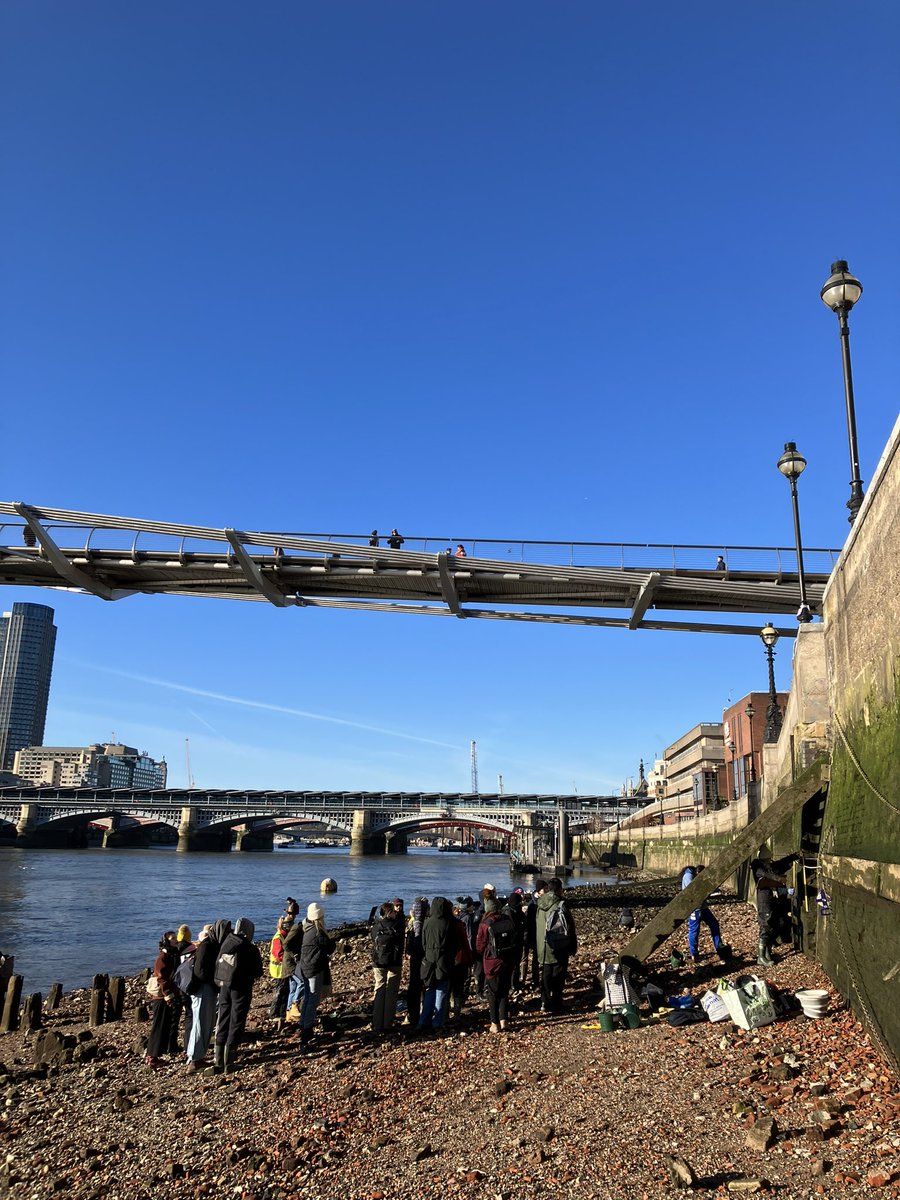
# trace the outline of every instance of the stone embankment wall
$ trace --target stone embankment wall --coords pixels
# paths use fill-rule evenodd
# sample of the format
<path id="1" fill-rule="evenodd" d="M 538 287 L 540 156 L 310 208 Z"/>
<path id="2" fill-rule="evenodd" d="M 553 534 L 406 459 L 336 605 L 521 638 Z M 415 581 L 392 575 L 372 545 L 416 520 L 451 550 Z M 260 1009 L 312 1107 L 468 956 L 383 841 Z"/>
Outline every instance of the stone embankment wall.
<path id="1" fill-rule="evenodd" d="M 822 963 L 832 980 L 860 1016 L 886 1056 L 900 1069 L 900 1006 L 895 1002 L 900 978 L 900 424 L 898 420 L 825 593 L 823 622 L 801 627 L 794 645 L 792 685 L 778 744 L 763 747 L 763 790 L 758 802 L 762 811 L 818 756 L 831 756 L 831 782 L 772 841 L 775 854 L 797 851 L 795 915 L 802 947 Z M 623 863 L 667 875 L 686 862 L 708 861 L 748 819 L 746 801 L 700 820 L 669 827 L 626 831 L 580 840 L 582 860 Z M 742 895 L 748 892 L 745 872 L 733 880 Z M 815 903 L 821 887 L 826 905 Z"/>
<path id="2" fill-rule="evenodd" d="M 898 421 L 824 597 L 825 637 L 832 749 L 831 781 L 822 819 L 820 851 L 821 878 L 831 901 L 831 916 L 819 919 L 817 950 L 822 964 L 885 1051 L 900 1067 L 900 1006 L 896 1001 L 900 979 L 900 564 L 900 425 Z"/>

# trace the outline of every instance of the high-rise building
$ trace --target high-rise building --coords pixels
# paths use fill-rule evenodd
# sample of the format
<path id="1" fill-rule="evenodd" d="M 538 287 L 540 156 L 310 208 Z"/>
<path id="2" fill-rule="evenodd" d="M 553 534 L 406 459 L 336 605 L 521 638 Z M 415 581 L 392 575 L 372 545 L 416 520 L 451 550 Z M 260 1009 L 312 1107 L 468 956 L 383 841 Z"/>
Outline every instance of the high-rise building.
<path id="1" fill-rule="evenodd" d="M 15 603 L 10 611 L 0 615 L 0 769 L 12 770 L 16 751 L 26 746 L 38 745 L 43 741 L 57 629 L 53 623 L 54 610 L 46 606 L 28 603 Z"/>

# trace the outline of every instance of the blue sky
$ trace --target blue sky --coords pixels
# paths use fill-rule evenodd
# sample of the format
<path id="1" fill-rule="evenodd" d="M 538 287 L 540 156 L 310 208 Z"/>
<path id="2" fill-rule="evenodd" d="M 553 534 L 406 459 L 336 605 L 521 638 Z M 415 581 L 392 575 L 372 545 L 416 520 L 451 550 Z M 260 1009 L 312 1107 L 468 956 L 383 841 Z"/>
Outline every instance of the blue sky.
<path id="1" fill-rule="evenodd" d="M 832 259 L 845 256 L 866 290 L 851 319 L 862 475 L 868 481 L 897 414 L 899 10 L 893 3 L 690 4 L 330 2 L 131 5 L 11 0 L 0 15 L 0 222 L 5 250 L 0 286 L 3 499 L 199 524 L 319 532 L 398 527 L 409 535 L 791 545 L 789 492 L 774 463 L 790 438 L 810 461 L 800 485 L 805 542 L 838 547 L 845 537 L 849 472 L 836 320 L 817 298 Z M 171 760 L 173 783 L 184 783 L 184 738 L 190 737 L 195 780 L 206 786 L 466 789 L 469 739 L 477 738 L 483 791 L 502 773 L 507 790 L 608 792 L 696 721 L 720 719 L 725 702 L 766 686 L 763 648 L 755 639 L 422 619 L 146 597 L 119 602 L 5 589 L 0 604 L 29 599 L 53 604 L 60 630 L 46 741 L 71 745 L 116 736 Z M 788 684 L 790 645 L 779 646 L 779 685 Z"/>

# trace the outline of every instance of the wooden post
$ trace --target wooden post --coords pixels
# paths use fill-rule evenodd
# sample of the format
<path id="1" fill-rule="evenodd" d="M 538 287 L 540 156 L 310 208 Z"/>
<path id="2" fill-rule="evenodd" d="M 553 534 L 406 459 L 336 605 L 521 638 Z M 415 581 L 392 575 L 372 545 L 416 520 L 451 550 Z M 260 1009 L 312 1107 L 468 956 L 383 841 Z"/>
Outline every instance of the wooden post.
<path id="1" fill-rule="evenodd" d="M 62 998 L 63 989 L 62 984 L 57 982 L 52 985 L 48 994 L 46 1006 L 48 1012 L 54 1011 L 58 1008 Z"/>
<path id="2" fill-rule="evenodd" d="M 94 976 L 92 980 L 89 1019 L 89 1026 L 97 1026 L 103 1024 L 106 1018 L 108 999 L 108 993 L 109 979 L 108 975 L 99 974 Z"/>
<path id="3" fill-rule="evenodd" d="M 827 783 L 830 769 L 825 759 L 819 759 L 778 795 L 777 799 L 740 833 L 709 865 L 629 942 L 622 952 L 622 956 L 642 962 L 675 932 L 694 910 L 769 838 Z"/>
<path id="4" fill-rule="evenodd" d="M 112 977 L 109 982 L 108 994 L 109 998 L 108 1021 L 120 1021 L 123 1014 L 125 995 L 125 979 L 121 977 Z"/>
<path id="5" fill-rule="evenodd" d="M 42 1028 L 42 1009 L 43 999 L 41 993 L 32 993 L 26 999 L 23 1008 L 23 1022 L 26 1032 L 32 1032 Z"/>
<path id="6" fill-rule="evenodd" d="M 12 975 L 7 981 L 6 991 L 0 1023 L 0 1033 L 13 1032 L 19 1030 L 20 1016 L 20 1007 L 23 983 L 23 977 L 18 975 Z"/>

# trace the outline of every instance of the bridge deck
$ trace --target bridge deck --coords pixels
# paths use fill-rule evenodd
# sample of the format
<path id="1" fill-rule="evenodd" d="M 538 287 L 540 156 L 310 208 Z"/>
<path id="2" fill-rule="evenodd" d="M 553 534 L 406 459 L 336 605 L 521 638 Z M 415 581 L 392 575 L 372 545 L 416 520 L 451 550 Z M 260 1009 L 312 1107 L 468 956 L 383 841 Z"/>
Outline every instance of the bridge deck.
<path id="1" fill-rule="evenodd" d="M 170 524 L 0 502 L 0 513 L 14 518 L 0 526 L 0 584 L 77 589 L 111 600 L 142 593 L 265 601 L 281 607 L 334 607 L 370 611 L 602 625 L 626 628 L 682 629 L 757 634 L 757 623 L 731 624 L 648 618 L 647 612 L 769 615 L 795 613 L 800 601 L 795 552 L 786 548 L 482 541 L 468 540 L 472 553 L 458 558 L 446 549 L 446 539 L 408 538 L 401 549 L 369 546 L 363 538 L 252 532 Z M 839 551 L 812 549 L 806 554 L 808 601 L 818 613 L 828 575 Z M 621 616 L 586 615 L 583 609 L 620 610 Z M 719 552 L 728 564 L 726 571 L 711 569 Z M 792 636 L 796 629 L 790 625 L 779 632 Z"/>

